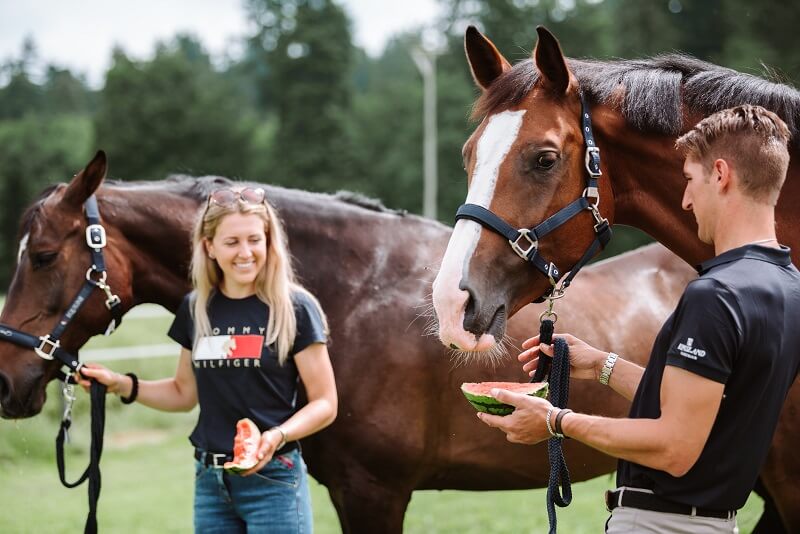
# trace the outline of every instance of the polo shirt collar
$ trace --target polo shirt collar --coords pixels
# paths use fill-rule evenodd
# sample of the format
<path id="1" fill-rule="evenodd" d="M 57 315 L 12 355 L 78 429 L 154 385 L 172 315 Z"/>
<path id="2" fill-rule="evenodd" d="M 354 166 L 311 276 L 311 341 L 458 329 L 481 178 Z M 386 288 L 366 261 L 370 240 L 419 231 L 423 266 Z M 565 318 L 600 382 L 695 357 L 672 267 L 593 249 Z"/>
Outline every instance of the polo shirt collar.
<path id="1" fill-rule="evenodd" d="M 704 274 L 713 268 L 720 265 L 736 261 L 742 259 L 753 259 L 767 262 L 782 266 L 787 266 L 791 264 L 791 249 L 783 245 L 778 249 L 764 246 L 748 244 L 740 247 L 729 250 L 700 264 L 696 268 L 700 275 Z"/>

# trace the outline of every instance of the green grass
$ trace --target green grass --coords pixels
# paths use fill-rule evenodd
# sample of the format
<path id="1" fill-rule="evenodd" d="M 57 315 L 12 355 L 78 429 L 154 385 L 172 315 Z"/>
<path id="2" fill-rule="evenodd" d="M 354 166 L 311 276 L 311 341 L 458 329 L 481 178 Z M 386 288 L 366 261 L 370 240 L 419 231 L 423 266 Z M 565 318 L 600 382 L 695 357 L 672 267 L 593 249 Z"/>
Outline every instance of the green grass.
<path id="1" fill-rule="evenodd" d="M 138 405 L 122 406 L 117 398 L 108 398 L 105 447 L 101 465 L 103 481 L 99 510 L 99 525 L 104 533 L 192 532 L 192 450 L 187 438 L 197 414 L 165 414 Z M 29 420 L 0 422 L 0 501 L 4 504 L 0 517 L 0 533 L 32 533 L 37 532 L 70 533 L 82 530 L 87 510 L 86 486 L 71 490 L 62 487 L 58 479 L 54 456 L 54 440 L 60 416 L 58 384 L 52 383 L 48 389 L 49 399 L 41 416 Z M 545 489 L 537 490 L 494 492 L 427 491 L 415 492 L 406 515 L 405 532 L 415 534 L 444 533 L 497 533 L 546 532 Z M 613 485 L 613 478 L 608 475 L 573 485 L 574 501 L 567 509 L 558 509 L 559 530 L 568 533 L 601 532 L 607 516 L 603 503 L 603 492 Z M 163 343 L 171 318 L 129 318 L 112 337 L 93 340 L 87 347 L 99 349 L 137 344 Z M 75 408 L 75 423 L 67 456 L 68 480 L 74 480 L 84 468 L 88 459 L 89 433 L 88 396 L 80 392 Z M 120 372 L 134 371 L 142 378 L 159 378 L 173 374 L 177 360 L 176 354 L 170 357 L 110 362 L 109 366 Z M 340 533 L 336 515 L 325 488 L 312 481 L 315 531 L 319 534 Z M 753 495 L 738 517 L 742 534 L 751 531 L 761 512 L 761 500 Z"/>

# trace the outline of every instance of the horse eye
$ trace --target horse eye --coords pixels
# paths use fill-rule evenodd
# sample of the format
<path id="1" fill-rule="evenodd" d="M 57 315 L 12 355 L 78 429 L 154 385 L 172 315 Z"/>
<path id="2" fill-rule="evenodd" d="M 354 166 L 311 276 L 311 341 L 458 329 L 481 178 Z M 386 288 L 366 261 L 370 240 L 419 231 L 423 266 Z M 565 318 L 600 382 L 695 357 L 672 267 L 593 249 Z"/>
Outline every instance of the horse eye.
<path id="1" fill-rule="evenodd" d="M 555 164 L 558 158 L 554 153 L 547 153 L 539 156 L 536 161 L 539 168 L 544 169 L 548 169 L 552 168 Z"/>
<path id="2" fill-rule="evenodd" d="M 58 254 L 57 252 L 44 252 L 40 253 L 36 253 L 31 256 L 32 269 L 37 270 L 46 267 L 53 263 L 56 258 Z"/>

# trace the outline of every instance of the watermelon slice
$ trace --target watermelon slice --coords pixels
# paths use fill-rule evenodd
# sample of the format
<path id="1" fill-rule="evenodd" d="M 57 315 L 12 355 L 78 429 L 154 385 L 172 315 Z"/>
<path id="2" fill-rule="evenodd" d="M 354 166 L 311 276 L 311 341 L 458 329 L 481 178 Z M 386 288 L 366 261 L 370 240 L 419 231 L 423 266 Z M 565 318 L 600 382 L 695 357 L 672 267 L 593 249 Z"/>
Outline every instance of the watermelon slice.
<path id="1" fill-rule="evenodd" d="M 256 424 L 247 417 L 238 421 L 236 427 L 237 431 L 234 440 L 233 454 L 234 456 L 233 460 L 224 464 L 223 468 L 228 471 L 234 473 L 239 473 L 253 468 L 259 462 L 257 455 L 261 440 L 261 434 Z"/>
<path id="2" fill-rule="evenodd" d="M 461 387 L 462 392 L 473 407 L 478 411 L 501 416 L 508 415 L 514 411 L 515 407 L 501 402 L 492 397 L 490 394 L 491 389 L 495 388 L 507 390 L 517 393 L 544 398 L 548 395 L 548 383 L 544 382 L 536 383 L 492 382 L 482 382 L 480 383 L 463 383 Z"/>

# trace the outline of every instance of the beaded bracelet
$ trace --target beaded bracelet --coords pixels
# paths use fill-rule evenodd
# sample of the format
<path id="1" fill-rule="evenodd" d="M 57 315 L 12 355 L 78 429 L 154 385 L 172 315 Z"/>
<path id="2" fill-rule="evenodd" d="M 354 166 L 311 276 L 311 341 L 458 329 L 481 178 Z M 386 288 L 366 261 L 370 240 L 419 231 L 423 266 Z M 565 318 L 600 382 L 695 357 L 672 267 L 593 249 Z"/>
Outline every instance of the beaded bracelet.
<path id="1" fill-rule="evenodd" d="M 136 374 L 129 372 L 129 373 L 124 374 L 132 379 L 132 387 L 131 392 L 129 397 L 124 397 L 120 396 L 120 401 L 124 404 L 132 404 L 136 399 L 138 395 L 138 378 Z"/>

